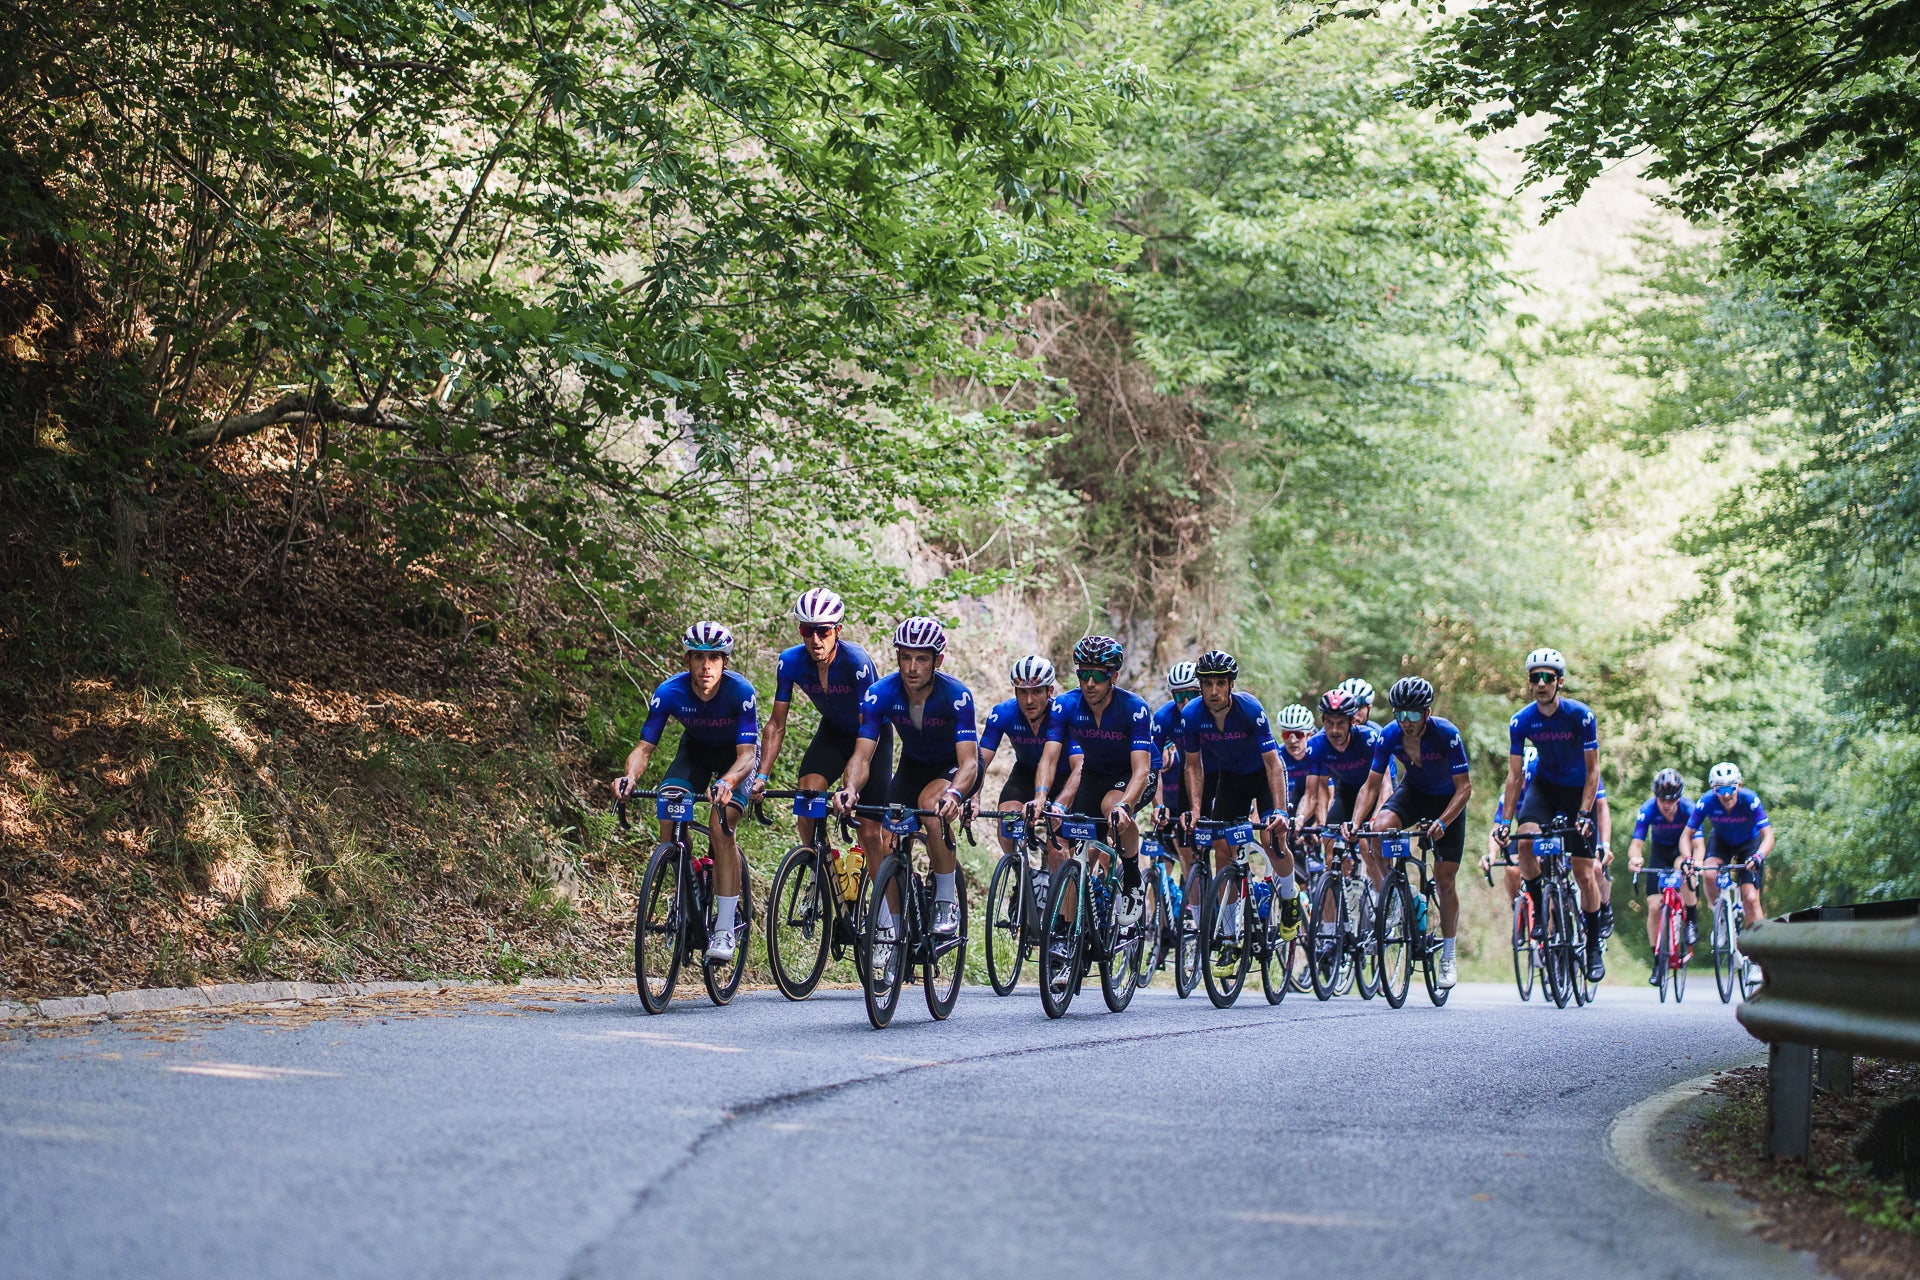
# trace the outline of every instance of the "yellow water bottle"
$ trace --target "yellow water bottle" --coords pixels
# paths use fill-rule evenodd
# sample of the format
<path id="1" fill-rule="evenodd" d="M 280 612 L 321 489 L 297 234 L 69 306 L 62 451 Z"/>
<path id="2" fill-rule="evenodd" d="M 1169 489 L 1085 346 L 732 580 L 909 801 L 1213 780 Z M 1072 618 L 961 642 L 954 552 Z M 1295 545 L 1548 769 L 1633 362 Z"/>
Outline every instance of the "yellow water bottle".
<path id="1" fill-rule="evenodd" d="M 858 895 L 861 875 L 864 868 L 864 858 L 862 852 L 856 847 L 843 851 L 838 858 L 838 871 L 843 899 L 849 902 L 855 901 Z"/>

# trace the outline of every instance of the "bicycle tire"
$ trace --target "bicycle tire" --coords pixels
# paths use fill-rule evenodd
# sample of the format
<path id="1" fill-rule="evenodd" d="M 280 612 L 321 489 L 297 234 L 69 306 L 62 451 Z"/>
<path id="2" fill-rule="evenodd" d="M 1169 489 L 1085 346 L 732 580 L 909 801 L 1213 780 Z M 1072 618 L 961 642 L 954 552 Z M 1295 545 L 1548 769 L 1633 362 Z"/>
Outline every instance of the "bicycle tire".
<path id="1" fill-rule="evenodd" d="M 1317 1000 L 1326 1002 L 1336 994 L 1342 955 L 1346 944 L 1345 895 L 1340 890 L 1343 878 L 1330 871 L 1323 874 L 1315 889 L 1309 911 L 1310 921 L 1308 966 L 1312 990 Z M 1334 919 L 1328 921 L 1329 906 Z"/>
<path id="2" fill-rule="evenodd" d="M 1051 1019 L 1059 1019 L 1068 1011 L 1079 986 L 1081 953 L 1085 945 L 1081 923 L 1087 914 L 1082 903 L 1081 864 L 1074 858 L 1062 863 L 1052 882 L 1046 928 L 1039 946 L 1037 974 L 1044 1013 Z M 1053 938 L 1063 922 L 1071 943 L 1071 954 L 1065 961 L 1054 955 Z M 1067 899 L 1070 886 L 1074 903 L 1074 919 L 1063 920 L 1061 904 Z"/>
<path id="3" fill-rule="evenodd" d="M 1670 913 L 1664 903 L 1657 909 L 1660 913 L 1655 933 L 1653 964 L 1660 1003 L 1668 1002 L 1672 984 L 1671 926 Z"/>
<path id="4" fill-rule="evenodd" d="M 1378 900 L 1373 944 L 1377 952 L 1382 994 L 1391 1008 L 1398 1009 L 1404 1006 L 1411 987 L 1415 917 L 1411 888 L 1403 873 L 1396 873 L 1388 879 Z"/>
<path id="5" fill-rule="evenodd" d="M 634 954 L 636 988 L 646 1013 L 662 1014 L 671 1002 L 685 949 L 681 913 L 682 888 L 679 867 L 680 846 L 672 842 L 662 842 L 655 847 L 648 863 L 636 911 Z"/>
<path id="6" fill-rule="evenodd" d="M 1216 1008 L 1230 1008 L 1243 990 L 1250 963 L 1251 948 L 1248 935 L 1255 917 L 1244 907 L 1248 900 L 1245 870 L 1236 865 L 1226 869 L 1212 879 L 1202 916 L 1201 935 L 1204 942 L 1201 955 L 1202 973 L 1210 1000 Z M 1236 937 L 1225 932 L 1232 912 L 1239 912 L 1241 927 Z M 1216 972 L 1224 957 L 1231 966 L 1226 974 Z"/>
<path id="7" fill-rule="evenodd" d="M 1545 918 L 1546 938 L 1543 949 L 1546 963 L 1546 994 L 1556 1007 L 1564 1009 L 1571 996 L 1572 976 L 1570 966 L 1571 944 L 1568 934 L 1569 929 L 1562 890 L 1557 881 L 1549 879 L 1542 889 L 1542 911 Z"/>
<path id="8" fill-rule="evenodd" d="M 1359 908 L 1351 915 L 1360 934 L 1355 943 L 1355 989 L 1363 1000 L 1371 1000 L 1379 994 L 1380 986 L 1379 948 L 1373 945 L 1371 934 L 1377 921 L 1377 896 L 1365 874 L 1354 877 L 1360 887 Z"/>
<path id="9" fill-rule="evenodd" d="M 745 971 L 752 921 L 750 867 L 743 852 L 735 849 L 741 865 L 740 893 L 735 916 L 735 949 L 732 960 L 721 966 L 703 961 L 701 965 L 702 978 L 710 999 L 715 1006 L 726 1006 L 737 992 Z M 710 934 L 716 921 L 715 908 L 709 893 L 706 925 Z"/>
<path id="10" fill-rule="evenodd" d="M 1532 906 L 1530 897 L 1524 890 L 1515 896 L 1511 909 L 1513 919 L 1511 941 L 1513 949 L 1513 965 L 1517 990 L 1523 1003 L 1530 1001 L 1536 978 L 1537 963 L 1531 936 Z"/>
<path id="11" fill-rule="evenodd" d="M 1722 1004 L 1730 1004 L 1738 977 L 1730 933 L 1732 925 L 1728 901 L 1730 893 L 1722 892 L 1715 902 L 1713 912 L 1714 917 L 1711 948 L 1716 984 Z"/>
<path id="12" fill-rule="evenodd" d="M 795 1002 L 807 998 L 819 983 L 828 958 L 835 908 L 820 872 L 820 855 L 809 845 L 797 845 L 788 851 L 777 869 L 770 889 L 765 926 L 768 962 L 777 987 L 784 997 Z M 839 893 L 836 879 L 832 893 Z"/>
<path id="13" fill-rule="evenodd" d="M 990 883 L 984 941 L 986 966 L 992 991 L 998 996 L 1007 997 L 1017 987 L 1025 951 L 1025 906 L 1030 896 L 1027 890 L 1028 878 L 1024 854 L 1016 852 L 1003 855 L 995 869 Z M 1002 959 L 1003 947 L 1008 954 Z"/>
<path id="14" fill-rule="evenodd" d="M 953 1011 L 964 976 L 968 937 L 969 916 L 965 874 L 955 876 L 956 900 L 959 916 L 958 931 L 955 940 L 944 948 L 929 934 L 927 941 L 927 958 L 923 965 L 925 997 L 929 1012 L 935 1021 L 945 1020 Z M 931 911 L 933 904 L 929 891 L 925 896 L 925 904 Z M 925 890 L 924 884 L 915 884 L 916 895 Z"/>
<path id="15" fill-rule="evenodd" d="M 1444 937 L 1439 900 L 1431 882 L 1423 884 L 1422 896 L 1426 898 L 1427 927 L 1422 946 L 1423 981 L 1431 1004 L 1436 1008 L 1445 1006 L 1450 996 L 1451 988 L 1441 988 L 1438 983 L 1438 971 L 1444 952 Z"/>
<path id="16" fill-rule="evenodd" d="M 868 1016 L 875 1029 L 885 1029 L 897 1010 L 911 946 L 910 917 L 907 901 L 906 868 L 898 856 L 888 855 L 873 878 L 868 899 L 862 944 L 859 950 L 859 975 Z M 877 938 L 880 918 L 879 908 L 890 892 L 899 897 L 901 905 L 894 918 L 895 942 L 882 944 Z M 886 953 L 876 963 L 877 948 L 883 948 Z"/>
<path id="17" fill-rule="evenodd" d="M 1126 1009 L 1138 985 L 1138 954 L 1145 944 L 1141 922 L 1136 922 L 1131 931 L 1123 930 L 1118 921 L 1118 900 L 1116 896 L 1109 923 L 1109 937 L 1100 940 L 1099 972 L 1102 996 L 1110 1012 L 1119 1013 Z"/>
<path id="18" fill-rule="evenodd" d="M 1188 872 L 1180 917 L 1175 921 L 1176 937 L 1175 968 L 1176 995 L 1186 1000 L 1200 984 L 1202 961 L 1199 917 L 1204 906 L 1210 875 L 1197 858 Z"/>
<path id="19" fill-rule="evenodd" d="M 1141 923 L 1143 938 L 1147 940 L 1140 950 L 1140 966 L 1136 983 L 1137 989 L 1149 988 L 1165 960 L 1168 948 L 1167 939 L 1168 899 L 1164 893 L 1161 874 L 1156 867 L 1154 874 L 1144 878 L 1149 904 Z"/>
<path id="20" fill-rule="evenodd" d="M 1299 947 L 1299 933 L 1291 938 L 1282 938 L 1276 924 L 1269 920 L 1266 944 L 1263 950 L 1260 971 L 1262 990 L 1269 1006 L 1282 1004 L 1289 989 L 1293 958 Z M 1273 910 L 1278 910 L 1277 902 Z"/>
<path id="21" fill-rule="evenodd" d="M 1684 1000 L 1689 968 L 1685 942 L 1685 913 L 1672 913 L 1669 917 L 1669 946 L 1677 961 L 1674 967 L 1674 996 L 1676 1005 Z"/>

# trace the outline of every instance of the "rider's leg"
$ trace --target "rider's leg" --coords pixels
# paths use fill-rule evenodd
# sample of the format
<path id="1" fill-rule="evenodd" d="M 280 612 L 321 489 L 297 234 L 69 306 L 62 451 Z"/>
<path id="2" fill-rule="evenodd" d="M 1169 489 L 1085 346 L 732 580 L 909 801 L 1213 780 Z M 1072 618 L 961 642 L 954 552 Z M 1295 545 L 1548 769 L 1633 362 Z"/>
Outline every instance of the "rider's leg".
<path id="1" fill-rule="evenodd" d="M 1763 921 L 1759 886 L 1752 884 L 1742 884 L 1740 888 L 1746 926 L 1750 928 L 1760 925 Z"/>

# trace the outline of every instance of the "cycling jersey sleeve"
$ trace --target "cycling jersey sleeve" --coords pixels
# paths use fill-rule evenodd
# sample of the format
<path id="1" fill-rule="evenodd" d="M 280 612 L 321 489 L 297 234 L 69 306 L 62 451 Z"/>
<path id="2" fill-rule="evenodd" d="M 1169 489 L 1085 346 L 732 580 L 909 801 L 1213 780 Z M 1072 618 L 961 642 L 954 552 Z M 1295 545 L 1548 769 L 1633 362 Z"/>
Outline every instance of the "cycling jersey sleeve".
<path id="1" fill-rule="evenodd" d="M 1045 737 L 1046 742 L 1063 743 L 1067 740 L 1067 727 L 1068 711 L 1064 697 L 1054 699 L 1050 707 L 1049 721 Z"/>
<path id="2" fill-rule="evenodd" d="M 1645 841 L 1649 827 L 1649 815 L 1644 807 L 1637 813 L 1630 839 Z"/>
<path id="3" fill-rule="evenodd" d="M 1585 712 L 1581 727 L 1583 735 L 1582 744 L 1582 750 L 1598 750 L 1597 728 L 1597 718 L 1590 709 Z"/>
<path id="4" fill-rule="evenodd" d="M 1524 708 L 1522 713 L 1517 713 L 1511 717 L 1509 727 L 1510 756 L 1524 756 L 1525 750 L 1526 734 L 1522 719 L 1524 712 Z"/>
<path id="5" fill-rule="evenodd" d="M 736 745 L 753 745 L 758 743 L 757 695 L 750 688 L 742 699 L 738 715 Z"/>
<path id="6" fill-rule="evenodd" d="M 1006 729 L 1000 707 L 996 706 L 988 715 L 985 727 L 979 741 L 979 750 L 997 752 Z"/>
<path id="7" fill-rule="evenodd" d="M 860 725 L 858 733 L 860 738 L 877 741 L 880 735 L 883 716 L 880 694 L 891 677 L 887 677 L 871 686 L 860 702 Z"/>
<path id="8" fill-rule="evenodd" d="M 1136 700 L 1137 704 L 1133 713 L 1130 751 L 1147 751 L 1151 757 L 1156 754 L 1151 725 L 1151 713 L 1144 700 Z"/>
<path id="9" fill-rule="evenodd" d="M 1456 776 L 1470 773 L 1470 764 L 1464 744 L 1464 737 L 1456 730 L 1453 734 L 1447 749 L 1450 760 L 1452 774 Z"/>
<path id="10" fill-rule="evenodd" d="M 1754 820 L 1753 827 L 1754 833 L 1770 827 L 1770 821 L 1758 796 L 1754 793 L 1752 808 Z"/>
<path id="11" fill-rule="evenodd" d="M 960 697 L 955 699 L 955 742 L 977 742 L 975 703 L 970 692 L 962 688 Z"/>
<path id="12" fill-rule="evenodd" d="M 1394 752 L 1398 744 L 1398 724 L 1393 724 L 1382 730 L 1374 742 L 1371 772 L 1377 774 L 1386 774 Z"/>
<path id="13" fill-rule="evenodd" d="M 791 703 L 796 674 L 790 650 L 782 654 L 776 670 L 776 689 L 775 704 Z"/>
<path id="14" fill-rule="evenodd" d="M 1696 804 L 1687 824 L 1689 829 L 1697 833 L 1703 831 L 1707 816 L 1707 802 L 1703 799 L 1700 803 Z"/>
<path id="15" fill-rule="evenodd" d="M 668 718 L 667 700 L 664 694 L 664 685 L 657 689 L 650 702 L 648 716 L 640 735 L 641 741 L 657 745 L 664 731 Z"/>

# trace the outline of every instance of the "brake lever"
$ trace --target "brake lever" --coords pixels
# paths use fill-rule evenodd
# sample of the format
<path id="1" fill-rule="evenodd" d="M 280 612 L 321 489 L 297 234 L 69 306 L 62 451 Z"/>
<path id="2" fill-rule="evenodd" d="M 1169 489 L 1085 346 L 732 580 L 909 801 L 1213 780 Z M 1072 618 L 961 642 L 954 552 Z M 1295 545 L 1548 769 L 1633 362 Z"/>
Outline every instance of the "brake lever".
<path id="1" fill-rule="evenodd" d="M 619 828 L 623 831 L 631 830 L 631 823 L 627 813 L 627 807 L 625 798 L 618 798 L 615 803 L 615 811 Z"/>

